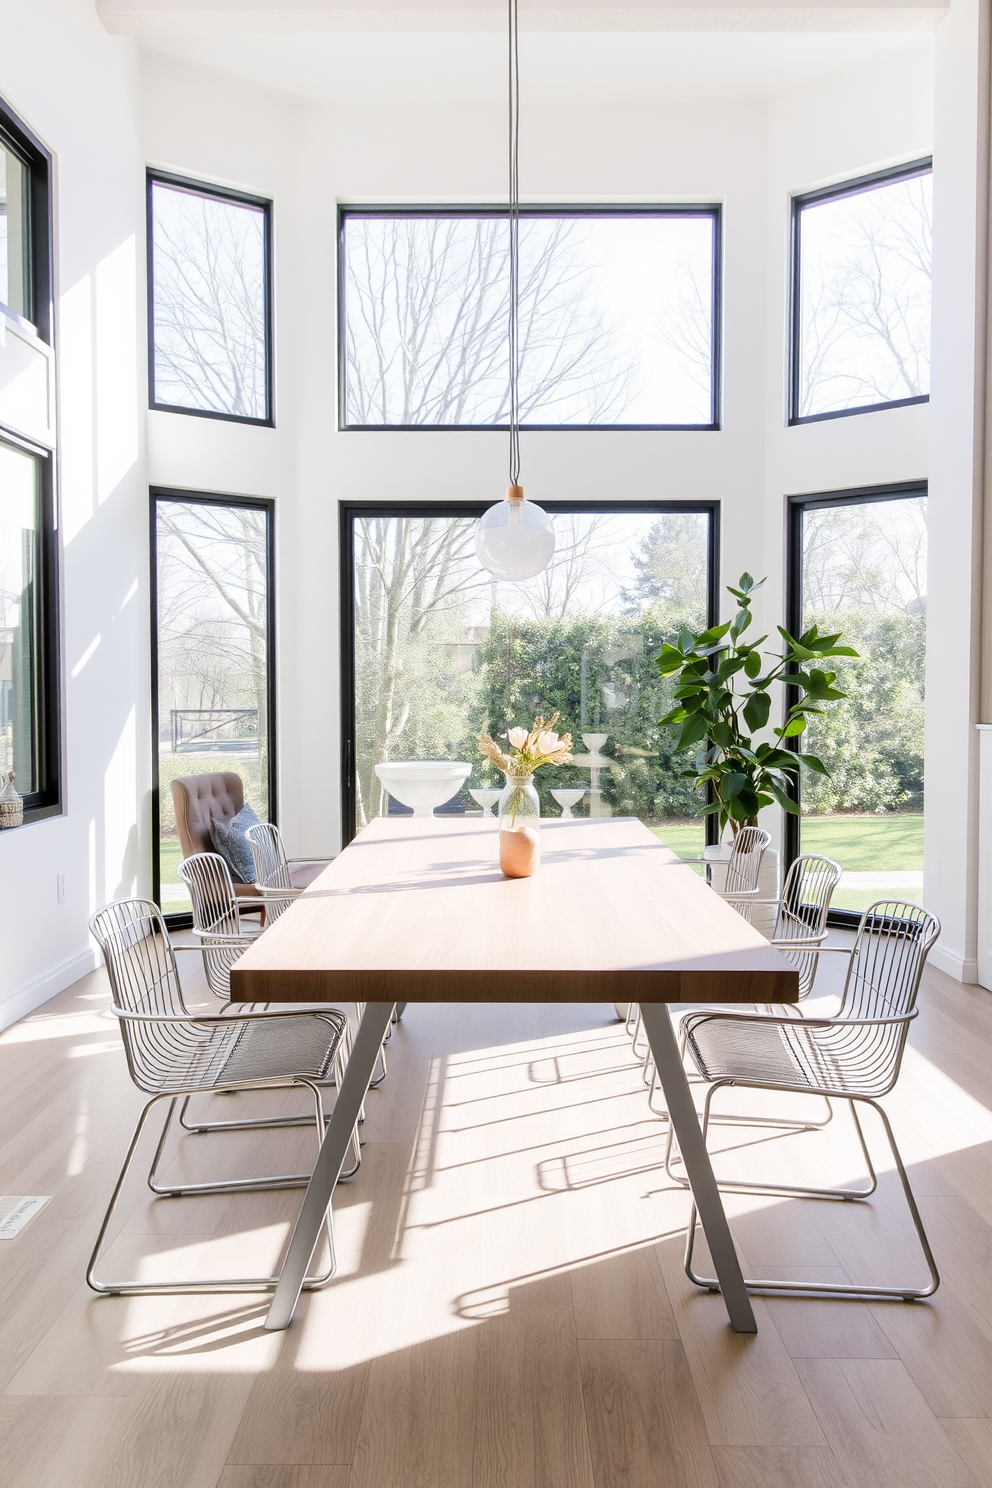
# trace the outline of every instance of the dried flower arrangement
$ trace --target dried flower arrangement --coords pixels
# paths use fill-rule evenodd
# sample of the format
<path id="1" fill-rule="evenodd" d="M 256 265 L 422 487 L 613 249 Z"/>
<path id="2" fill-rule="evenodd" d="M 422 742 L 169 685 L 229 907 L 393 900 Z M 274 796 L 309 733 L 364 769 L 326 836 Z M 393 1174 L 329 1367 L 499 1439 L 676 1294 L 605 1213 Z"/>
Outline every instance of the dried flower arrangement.
<path id="1" fill-rule="evenodd" d="M 479 735 L 480 751 L 508 777 L 530 776 L 540 767 L 547 764 L 565 765 L 572 762 L 572 740 L 570 732 L 559 736 L 553 728 L 560 715 L 557 711 L 549 718 L 538 717 L 529 732 L 521 727 L 511 728 L 505 737 L 510 746 L 510 753 L 504 753 L 488 734 Z"/>

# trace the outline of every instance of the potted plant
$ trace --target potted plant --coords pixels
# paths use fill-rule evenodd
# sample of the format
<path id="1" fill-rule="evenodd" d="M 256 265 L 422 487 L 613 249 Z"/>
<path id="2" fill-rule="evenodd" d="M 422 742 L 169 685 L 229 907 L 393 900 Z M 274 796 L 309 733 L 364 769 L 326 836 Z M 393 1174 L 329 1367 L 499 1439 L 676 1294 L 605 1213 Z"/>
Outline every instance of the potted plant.
<path id="1" fill-rule="evenodd" d="M 696 633 L 684 629 L 674 641 L 665 643 L 656 663 L 662 677 L 676 677 L 675 705 L 659 722 L 659 726 L 679 726 L 678 750 L 700 745 L 693 770 L 684 773 L 698 788 L 711 787 L 711 800 L 700 808 L 699 815 L 718 814 L 721 837 L 728 822 L 734 835 L 743 827 L 756 825 L 760 808 L 778 802 L 787 812 L 798 814 L 800 808 L 790 793 L 803 767 L 826 776 L 830 772 L 817 756 L 783 747 L 786 740 L 797 739 L 806 729 L 809 716 L 824 713 L 823 705 L 839 701 L 847 695 L 834 686 L 836 674 L 812 664 L 834 656 L 857 657 L 856 650 L 837 644 L 841 635 L 820 635 L 815 625 L 797 639 L 778 626 L 785 647 L 781 653 L 761 653 L 767 634 L 751 642 L 744 637 L 752 622 L 751 597 L 765 583 L 744 572 L 737 587 L 726 586 L 738 603 L 734 620 Z M 771 686 L 782 681 L 802 694 L 788 709 L 783 726 L 772 729 L 778 741 L 755 744 L 753 737 L 767 727 L 771 708 Z"/>

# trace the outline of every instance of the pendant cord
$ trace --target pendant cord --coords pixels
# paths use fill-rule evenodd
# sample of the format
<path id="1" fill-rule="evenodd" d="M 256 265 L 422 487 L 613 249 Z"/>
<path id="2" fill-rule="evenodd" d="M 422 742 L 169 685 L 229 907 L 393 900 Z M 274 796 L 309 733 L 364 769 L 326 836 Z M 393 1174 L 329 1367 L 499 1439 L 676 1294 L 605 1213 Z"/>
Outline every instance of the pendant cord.
<path id="1" fill-rule="evenodd" d="M 518 341 L 519 293 L 519 59 L 517 0 L 508 0 L 508 105 L 509 129 L 509 348 L 510 426 L 509 474 L 511 486 L 519 485 L 520 465 L 519 414 L 519 345 Z"/>

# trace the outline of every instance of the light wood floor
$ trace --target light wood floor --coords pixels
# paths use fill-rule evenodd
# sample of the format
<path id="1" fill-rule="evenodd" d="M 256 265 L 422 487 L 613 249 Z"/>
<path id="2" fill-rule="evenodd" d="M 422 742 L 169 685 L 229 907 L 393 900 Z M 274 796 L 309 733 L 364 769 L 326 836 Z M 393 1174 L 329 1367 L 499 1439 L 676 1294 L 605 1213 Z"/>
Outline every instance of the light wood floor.
<path id="1" fill-rule="evenodd" d="M 663 1175 L 663 1124 L 647 1112 L 641 1075 L 609 1007 L 412 1006 L 392 1039 L 388 1081 L 369 1097 L 364 1166 L 335 1198 L 340 1268 L 334 1284 L 302 1301 L 291 1330 L 271 1336 L 260 1328 L 267 1301 L 254 1294 L 98 1299 L 83 1284 L 85 1262 L 138 1109 L 101 974 L 84 980 L 0 1037 L 0 1192 L 54 1196 L 17 1239 L 0 1243 L 0 1484 L 8 1488 L 760 1488 L 985 1488 L 992 1474 L 992 998 L 930 971 L 901 1086 L 889 1102 L 945 1281 L 932 1304 L 877 1304 L 758 1298 L 758 1337 L 734 1336 L 718 1297 L 696 1292 L 680 1269 L 686 1196 Z M 746 1266 L 796 1278 L 911 1280 L 924 1274 L 882 1145 L 872 1130 L 884 1177 L 870 1206 L 732 1197 L 728 1206 Z M 184 1276 L 274 1264 L 300 1194 L 152 1201 L 140 1171 L 130 1186 L 108 1267 Z M 784 1136 L 742 1125 L 718 1128 L 721 1171 L 856 1178 L 861 1169 L 845 1115 L 824 1133 Z M 304 1161 L 311 1135 L 188 1136 L 175 1159 L 177 1173 L 214 1175 Z M 216 1101 L 224 1116 L 248 1097 Z"/>

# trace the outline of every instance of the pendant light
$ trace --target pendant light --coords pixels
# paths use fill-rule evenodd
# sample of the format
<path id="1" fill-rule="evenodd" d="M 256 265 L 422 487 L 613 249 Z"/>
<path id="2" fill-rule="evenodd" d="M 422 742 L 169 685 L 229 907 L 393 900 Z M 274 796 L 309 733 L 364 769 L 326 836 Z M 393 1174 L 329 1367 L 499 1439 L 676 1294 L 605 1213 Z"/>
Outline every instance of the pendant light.
<path id="1" fill-rule="evenodd" d="M 505 500 L 490 508 L 479 520 L 476 531 L 476 551 L 482 565 L 497 578 L 517 582 L 534 576 L 547 568 L 554 554 L 555 538 L 552 521 L 538 505 L 525 500 L 520 482 L 518 313 L 519 307 L 519 191 L 518 168 L 519 117 L 519 62 L 517 0 L 508 0 L 509 228 L 509 326 L 510 448 L 509 469 L 510 483 Z"/>

